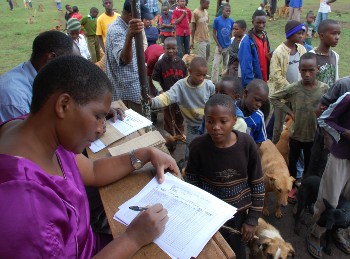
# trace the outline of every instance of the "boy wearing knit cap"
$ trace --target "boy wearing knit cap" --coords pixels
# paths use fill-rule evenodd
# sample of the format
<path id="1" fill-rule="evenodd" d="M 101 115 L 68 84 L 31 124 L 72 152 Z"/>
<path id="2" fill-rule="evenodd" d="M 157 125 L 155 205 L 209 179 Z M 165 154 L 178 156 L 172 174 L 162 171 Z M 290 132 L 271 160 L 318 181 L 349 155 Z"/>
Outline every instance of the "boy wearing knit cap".
<path id="1" fill-rule="evenodd" d="M 70 18 L 67 22 L 67 33 L 69 37 L 71 37 L 75 44 L 78 46 L 81 56 L 89 60 L 91 59 L 91 57 L 86 40 L 84 36 L 80 34 L 81 26 L 81 25 L 79 20 L 75 18 Z"/>
<path id="2" fill-rule="evenodd" d="M 307 50 L 298 42 L 302 41 L 303 34 L 307 28 L 303 24 L 294 20 L 292 20 L 287 22 L 285 27 L 286 41 L 280 44 L 273 53 L 270 64 L 270 76 L 268 84 L 269 84 L 270 95 L 274 94 L 276 91 L 284 89 L 287 85 L 300 80 L 299 65 L 300 58 Z M 286 114 L 278 108 L 274 110 L 274 121 L 272 142 L 276 144 L 280 137 L 283 128 L 283 124 Z"/>

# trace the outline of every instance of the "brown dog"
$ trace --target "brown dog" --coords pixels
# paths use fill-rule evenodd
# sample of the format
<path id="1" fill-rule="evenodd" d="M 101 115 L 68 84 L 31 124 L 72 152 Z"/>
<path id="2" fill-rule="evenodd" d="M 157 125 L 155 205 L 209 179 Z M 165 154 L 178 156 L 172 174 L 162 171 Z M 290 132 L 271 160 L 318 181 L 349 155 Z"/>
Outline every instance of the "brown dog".
<path id="1" fill-rule="evenodd" d="M 264 176 L 264 184 L 266 193 L 270 192 L 274 192 L 276 195 L 276 200 L 275 215 L 278 219 L 282 217 L 281 206 L 282 204 L 284 206 L 288 204 L 288 195 L 292 188 L 292 185 L 295 179 L 290 176 L 287 165 L 282 156 L 274 144 L 269 140 L 262 142 L 262 143 L 259 149 L 260 158 L 261 158 L 262 169 Z M 267 205 L 267 196 L 265 195 L 264 205 L 263 212 L 264 215 L 269 215 L 269 211 Z"/>
<path id="2" fill-rule="evenodd" d="M 277 148 L 285 160 L 288 166 L 289 143 L 289 129 L 291 126 L 293 122 L 292 118 L 288 115 L 286 118 L 284 127 L 279 140 L 277 144 L 276 145 Z"/>
<path id="3" fill-rule="evenodd" d="M 286 18 L 288 18 L 289 14 L 289 7 L 285 5 L 284 6 L 277 8 L 279 9 L 278 11 L 279 17 Z"/>
<path id="4" fill-rule="evenodd" d="M 269 258 L 273 258 L 284 259 L 293 255 L 294 257 L 295 251 L 292 245 L 284 240 L 277 229 L 267 222 L 261 218 L 259 218 L 257 229 L 255 234 L 259 239 L 254 239 L 249 243 L 249 247 L 251 251 L 251 258 L 258 259 Z"/>
<path id="5" fill-rule="evenodd" d="M 182 59 L 185 63 L 186 67 L 189 68 L 189 66 L 192 60 L 196 57 L 198 57 L 198 55 L 194 54 L 185 54 Z"/>

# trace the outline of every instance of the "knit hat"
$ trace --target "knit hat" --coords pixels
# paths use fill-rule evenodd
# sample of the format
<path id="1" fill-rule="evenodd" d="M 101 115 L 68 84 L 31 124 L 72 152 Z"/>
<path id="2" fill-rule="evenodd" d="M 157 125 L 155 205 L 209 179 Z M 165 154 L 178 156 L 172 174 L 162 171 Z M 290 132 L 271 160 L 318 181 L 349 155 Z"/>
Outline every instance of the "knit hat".
<path id="1" fill-rule="evenodd" d="M 292 21 L 288 21 L 285 27 L 286 38 L 288 39 L 289 38 L 296 33 L 301 30 L 306 31 L 306 28 L 304 24 L 300 23 L 301 22 L 294 20 L 290 20 Z"/>
<path id="2" fill-rule="evenodd" d="M 69 32 L 73 30 L 79 30 L 81 29 L 81 25 L 79 20 L 75 18 L 70 18 L 67 22 L 67 31 Z"/>

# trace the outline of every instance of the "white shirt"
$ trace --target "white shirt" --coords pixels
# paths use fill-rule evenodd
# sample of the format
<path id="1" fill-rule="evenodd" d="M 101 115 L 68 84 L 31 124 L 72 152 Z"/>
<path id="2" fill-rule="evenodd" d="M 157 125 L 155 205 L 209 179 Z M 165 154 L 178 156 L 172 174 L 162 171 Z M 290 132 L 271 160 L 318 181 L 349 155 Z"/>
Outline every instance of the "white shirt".
<path id="1" fill-rule="evenodd" d="M 319 12 L 323 13 L 327 13 L 331 12 L 331 8 L 330 5 L 327 4 L 328 0 L 320 0 L 320 7 L 318 11 Z"/>
<path id="2" fill-rule="evenodd" d="M 83 35 L 79 34 L 79 40 L 74 40 L 74 41 L 78 47 L 80 51 L 81 56 L 85 58 L 86 59 L 90 60 L 91 58 L 90 52 L 89 52 L 87 43 L 85 37 Z"/>

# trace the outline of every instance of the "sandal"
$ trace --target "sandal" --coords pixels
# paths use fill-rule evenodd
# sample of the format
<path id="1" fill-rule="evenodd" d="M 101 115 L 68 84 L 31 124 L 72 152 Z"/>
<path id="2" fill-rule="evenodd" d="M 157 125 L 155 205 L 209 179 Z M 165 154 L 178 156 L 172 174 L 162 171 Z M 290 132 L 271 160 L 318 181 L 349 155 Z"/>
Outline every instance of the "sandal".
<path id="1" fill-rule="evenodd" d="M 321 247 L 320 247 L 313 243 L 312 242 L 310 238 L 311 233 L 308 233 L 306 237 L 306 240 L 307 250 L 311 256 L 318 259 L 322 258 L 322 254 Z"/>
<path id="2" fill-rule="evenodd" d="M 334 243 L 338 249 L 345 253 L 346 254 L 350 254 L 350 245 L 349 241 L 348 241 L 342 236 L 341 235 L 340 237 L 341 233 L 337 233 L 337 230 L 333 235 L 333 239 Z"/>

